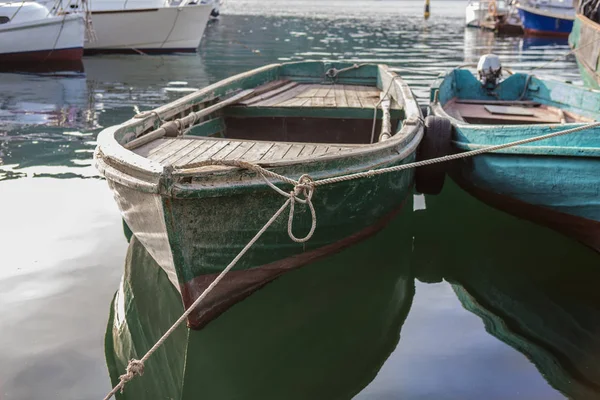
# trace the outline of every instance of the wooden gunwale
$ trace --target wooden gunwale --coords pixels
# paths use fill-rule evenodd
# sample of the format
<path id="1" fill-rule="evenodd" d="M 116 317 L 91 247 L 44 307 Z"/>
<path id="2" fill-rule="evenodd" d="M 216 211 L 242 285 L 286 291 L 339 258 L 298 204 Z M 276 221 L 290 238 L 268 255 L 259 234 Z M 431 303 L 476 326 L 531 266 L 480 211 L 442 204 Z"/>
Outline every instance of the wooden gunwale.
<path id="1" fill-rule="evenodd" d="M 165 189 L 159 184 L 165 177 L 162 165 L 125 149 L 116 139 L 115 135 L 130 135 L 126 131 L 142 132 L 153 127 L 158 119 L 165 120 L 195 107 L 204 100 L 203 96 L 212 96 L 229 85 L 259 74 L 266 74 L 264 83 L 284 78 L 275 74 L 283 64 L 272 64 L 228 78 L 145 114 L 140 118 L 133 118 L 120 125 L 105 129 L 99 136 L 96 163 L 100 170 L 109 178 L 143 191 L 172 193 L 175 186 Z M 377 165 L 384 165 L 402 160 L 415 151 L 423 135 L 420 110 L 408 86 L 385 66 L 377 65 L 377 85 L 382 91 L 390 87 L 389 93 L 404 110 L 406 117 L 401 128 L 390 139 L 383 142 L 358 147 L 354 150 L 340 154 L 324 155 L 298 160 L 278 160 L 259 164 L 271 167 L 285 167 L 296 166 L 299 172 L 320 170 L 319 176 L 325 178 L 339 175 L 341 171 L 325 164 L 332 161 L 354 159 L 362 162 L 351 162 L 352 168 L 344 168 L 344 173 L 357 172 L 372 168 Z M 227 175 L 232 172 L 238 174 L 239 168 L 214 168 L 210 173 L 214 180 L 210 183 L 231 183 Z M 198 170 L 179 171 L 169 170 L 167 174 L 173 185 L 178 178 L 207 174 Z M 255 185 L 259 179 L 263 186 L 263 180 L 255 176 Z M 186 185 L 179 184 L 176 192 Z M 130 174 L 135 175 L 134 179 L 128 179 Z M 296 81 L 304 81 L 294 75 Z M 317 80 L 313 77 L 305 80 Z M 230 173 L 224 173 L 224 169 Z"/>

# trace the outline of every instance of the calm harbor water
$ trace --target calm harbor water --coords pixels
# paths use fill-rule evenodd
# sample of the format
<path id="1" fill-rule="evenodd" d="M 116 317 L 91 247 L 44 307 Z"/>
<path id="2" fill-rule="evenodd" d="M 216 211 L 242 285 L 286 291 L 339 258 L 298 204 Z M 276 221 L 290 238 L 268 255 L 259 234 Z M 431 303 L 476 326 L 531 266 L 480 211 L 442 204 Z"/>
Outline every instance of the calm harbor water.
<path id="1" fill-rule="evenodd" d="M 221 18 L 209 24 L 198 54 L 165 56 L 111 55 L 84 58 L 84 71 L 49 74 L 0 74 L 0 398 L 4 400 L 29 399 L 100 399 L 111 388 L 104 356 L 104 338 L 110 304 L 123 272 L 128 243 L 123 236 L 120 217 L 108 188 L 91 163 L 96 136 L 101 129 L 126 120 L 140 110 L 153 108 L 220 79 L 267 63 L 309 59 L 339 59 L 387 63 L 403 75 L 419 98 L 426 99 L 429 83 L 440 71 L 461 64 L 476 62 L 480 55 L 493 51 L 514 71 L 541 67 L 535 74 L 581 83 L 573 56 L 545 65 L 569 50 L 566 41 L 502 37 L 463 28 L 464 1 L 440 1 L 432 3 L 432 18 L 422 21 L 422 1 L 227 0 Z M 231 390 L 207 393 L 206 398 L 506 399 L 600 398 L 600 338 L 599 256 L 583 246 L 556 233 L 492 209 L 467 195 L 449 181 L 441 196 L 415 200 L 387 229 L 354 249 L 289 274 L 239 304 L 209 325 L 198 341 L 206 347 L 206 367 L 212 380 Z M 248 390 L 236 393 L 236 384 Z"/>

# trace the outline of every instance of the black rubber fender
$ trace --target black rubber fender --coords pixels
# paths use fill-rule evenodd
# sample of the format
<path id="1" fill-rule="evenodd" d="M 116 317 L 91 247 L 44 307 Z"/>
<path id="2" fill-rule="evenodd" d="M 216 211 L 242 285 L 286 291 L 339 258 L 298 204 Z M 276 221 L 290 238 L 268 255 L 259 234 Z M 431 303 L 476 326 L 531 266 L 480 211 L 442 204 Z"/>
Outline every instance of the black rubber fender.
<path id="1" fill-rule="evenodd" d="M 425 118 L 425 129 L 424 136 L 417 151 L 417 161 L 422 161 L 445 156 L 451 153 L 452 124 L 449 119 L 430 115 Z M 415 175 L 415 187 L 417 192 L 432 195 L 437 195 L 442 191 L 449 162 L 443 162 L 426 166 L 416 168 Z"/>

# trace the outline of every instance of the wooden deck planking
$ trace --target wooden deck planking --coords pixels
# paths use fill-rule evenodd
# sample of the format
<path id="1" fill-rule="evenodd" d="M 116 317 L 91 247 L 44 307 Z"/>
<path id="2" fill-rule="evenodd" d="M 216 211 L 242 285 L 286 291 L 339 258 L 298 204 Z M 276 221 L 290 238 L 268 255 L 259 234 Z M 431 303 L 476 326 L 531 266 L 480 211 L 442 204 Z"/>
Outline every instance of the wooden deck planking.
<path id="1" fill-rule="evenodd" d="M 175 153 L 176 153 L 183 149 L 187 145 L 191 144 L 191 140 L 171 139 L 172 143 L 169 145 L 164 147 L 152 155 L 147 158 L 157 162 L 161 163 Z"/>
<path id="2" fill-rule="evenodd" d="M 274 146 L 274 142 L 256 142 L 256 144 L 244 155 L 242 159 L 248 161 L 257 161 L 261 160 L 264 155 Z"/>
<path id="3" fill-rule="evenodd" d="M 335 97 L 326 97 L 324 98 L 323 99 L 323 106 L 326 107 L 336 107 L 336 101 Z"/>
<path id="4" fill-rule="evenodd" d="M 344 90 L 349 107 L 354 108 L 361 108 L 363 107 L 356 90 L 351 86 L 349 85 L 345 85 Z"/>
<path id="5" fill-rule="evenodd" d="M 135 153 L 146 157 L 155 153 L 164 147 L 170 144 L 170 140 L 166 138 L 161 138 L 135 149 Z"/>
<path id="6" fill-rule="evenodd" d="M 348 107 L 348 104 L 344 90 L 344 85 L 336 85 L 334 88 L 334 93 L 336 105 L 339 107 Z"/>
<path id="7" fill-rule="evenodd" d="M 293 144 L 290 148 L 285 154 L 282 158 L 283 159 L 291 159 L 298 158 L 299 155 L 305 146 L 304 144 Z"/>
<path id="8" fill-rule="evenodd" d="M 306 97 L 307 98 L 301 97 L 295 97 L 279 104 L 278 103 L 278 107 L 301 107 L 307 104 L 311 105 L 310 104 L 310 98 Z"/>
<path id="9" fill-rule="evenodd" d="M 228 145 L 231 142 L 227 140 L 215 140 L 216 143 L 207 150 L 198 155 L 191 160 L 190 159 L 189 163 L 193 163 L 202 161 L 210 159 L 212 159 L 212 156 L 218 152 L 224 147 Z"/>
<path id="10" fill-rule="evenodd" d="M 217 152 L 211 156 L 211 158 L 216 159 L 222 160 L 224 159 L 238 147 L 240 146 L 241 142 L 237 141 L 230 141 L 227 145 L 222 148 Z"/>
<path id="11" fill-rule="evenodd" d="M 161 162 L 162 164 L 167 165 L 174 165 L 182 158 L 194 152 L 194 150 L 201 146 L 204 142 L 197 140 L 190 140 L 190 143 L 178 151 L 173 153 L 168 157 Z M 181 140 L 188 140 L 186 139 L 178 139 Z"/>
<path id="12" fill-rule="evenodd" d="M 282 93 L 286 92 L 299 85 L 299 83 L 295 82 L 291 82 L 282 86 L 257 96 L 251 98 L 244 102 L 242 102 L 239 104 L 250 105 L 261 102 L 276 96 Z"/>
<path id="13" fill-rule="evenodd" d="M 317 156 L 325 154 L 329 148 L 329 146 L 324 145 L 320 145 L 316 147 L 311 155 L 312 156 Z"/>
<path id="14" fill-rule="evenodd" d="M 312 97 L 311 100 L 311 107 L 323 107 L 324 105 L 324 98 L 318 97 Z"/>
<path id="15" fill-rule="evenodd" d="M 320 85 L 320 86 L 316 92 L 315 97 L 328 97 L 333 88 L 333 85 Z"/>
<path id="16" fill-rule="evenodd" d="M 249 142 L 243 141 L 245 142 L 241 142 L 239 146 L 234 150 L 222 159 L 231 160 L 236 160 L 243 159 L 243 157 L 255 144 L 255 142 Z"/>
<path id="17" fill-rule="evenodd" d="M 291 82 L 260 95 L 245 102 L 241 103 L 249 107 L 306 107 L 329 108 L 374 108 L 379 101 L 379 97 L 381 92 L 378 88 L 370 86 L 350 85 L 345 85 L 303 84 L 295 82 Z"/>
<path id="18" fill-rule="evenodd" d="M 288 90 L 281 92 L 274 96 L 268 98 L 268 99 L 257 102 L 250 105 L 251 106 L 261 107 L 272 106 L 287 100 L 293 98 L 298 91 L 302 89 L 298 84 Z"/>
<path id="19" fill-rule="evenodd" d="M 176 161 L 173 165 L 176 166 L 182 166 L 188 164 L 192 160 L 197 158 L 207 151 L 217 143 L 217 141 L 197 140 L 198 142 L 202 142 L 200 146 L 196 148 L 190 153 Z"/>
<path id="20" fill-rule="evenodd" d="M 306 144 L 298 156 L 301 157 L 306 157 L 311 156 L 317 147 L 319 147 L 318 145 Z"/>
<path id="21" fill-rule="evenodd" d="M 261 160 L 277 160 L 282 159 L 285 154 L 289 151 L 292 146 L 291 144 L 285 143 L 275 143 L 271 148 L 264 156 Z"/>
<path id="22" fill-rule="evenodd" d="M 304 90 L 300 92 L 297 96 L 298 97 L 309 98 L 314 97 L 319 89 L 320 85 L 316 84 L 304 84 L 306 85 L 301 85 Z"/>

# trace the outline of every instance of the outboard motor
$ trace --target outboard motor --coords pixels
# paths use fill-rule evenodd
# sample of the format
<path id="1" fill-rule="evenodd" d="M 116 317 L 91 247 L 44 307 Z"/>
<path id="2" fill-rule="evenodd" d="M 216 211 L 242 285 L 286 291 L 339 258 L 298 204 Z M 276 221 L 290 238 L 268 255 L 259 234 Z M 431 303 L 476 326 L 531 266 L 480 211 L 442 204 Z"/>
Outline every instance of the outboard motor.
<path id="1" fill-rule="evenodd" d="M 502 73 L 502 66 L 500 60 L 498 56 L 493 54 L 488 54 L 481 57 L 479 61 L 477 66 L 478 76 L 482 86 L 489 90 L 493 90 L 498 84 L 500 80 Z"/>

